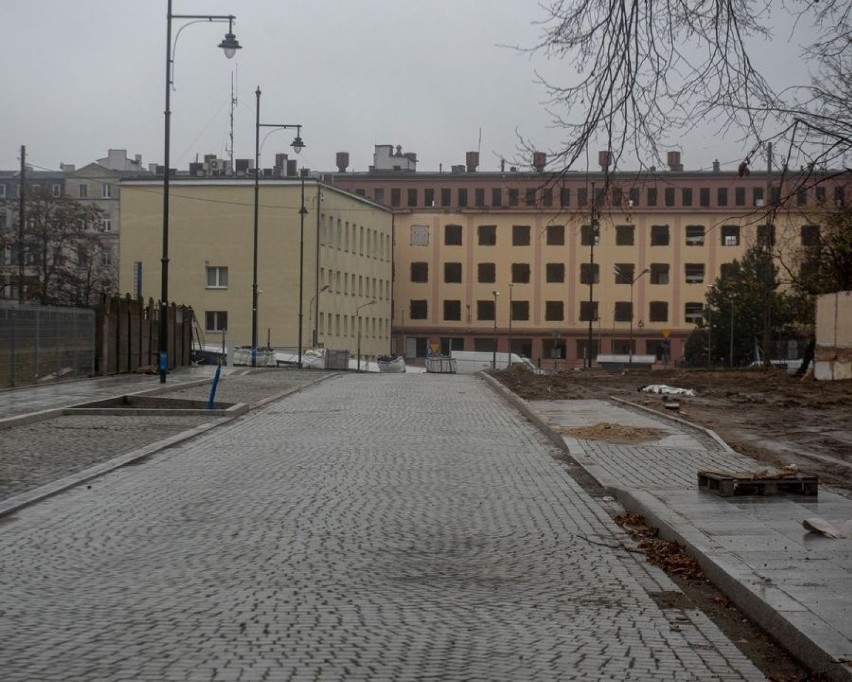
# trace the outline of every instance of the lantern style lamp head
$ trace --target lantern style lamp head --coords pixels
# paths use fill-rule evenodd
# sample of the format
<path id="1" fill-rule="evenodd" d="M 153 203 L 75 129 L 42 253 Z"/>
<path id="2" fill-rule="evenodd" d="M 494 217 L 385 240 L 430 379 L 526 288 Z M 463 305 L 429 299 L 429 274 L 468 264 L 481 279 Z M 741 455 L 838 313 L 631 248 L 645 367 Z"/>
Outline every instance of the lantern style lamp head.
<path id="1" fill-rule="evenodd" d="M 306 145 L 303 142 L 300 136 L 300 127 L 302 126 L 297 126 L 297 134 L 292 143 L 291 142 L 291 146 L 296 154 L 299 154 Z"/>
<path id="2" fill-rule="evenodd" d="M 223 49 L 225 55 L 227 59 L 232 59 L 235 55 L 237 50 L 242 48 L 232 31 L 232 27 L 233 17 L 229 17 L 229 29 L 224 38 L 218 46 L 219 48 Z"/>

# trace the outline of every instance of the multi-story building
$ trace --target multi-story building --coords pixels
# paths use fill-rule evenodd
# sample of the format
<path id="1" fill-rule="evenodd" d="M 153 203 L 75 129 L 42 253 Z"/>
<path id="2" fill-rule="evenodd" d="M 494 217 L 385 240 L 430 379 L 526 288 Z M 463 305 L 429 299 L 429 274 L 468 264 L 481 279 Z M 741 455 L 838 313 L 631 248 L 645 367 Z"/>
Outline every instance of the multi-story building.
<path id="1" fill-rule="evenodd" d="M 254 267 L 257 271 L 257 345 L 278 348 L 296 348 L 301 337 L 303 349 L 320 344 L 328 347 L 374 357 L 390 351 L 392 279 L 392 214 L 386 207 L 311 179 L 284 175 L 284 163 L 277 170 L 263 171 L 259 181 L 256 262 L 254 255 L 254 178 L 248 167 L 235 175 L 218 175 L 196 167 L 192 174 L 177 174 L 170 182 L 169 271 L 169 299 L 193 307 L 207 344 L 252 345 Z M 120 291 L 155 301 L 160 300 L 163 214 L 162 177 L 121 181 L 121 257 L 119 280 Z"/>
<path id="2" fill-rule="evenodd" d="M 545 155 L 536 153 L 530 173 L 504 167 L 500 172 L 478 172 L 478 153 L 468 152 L 466 165 L 452 166 L 450 172 L 415 172 L 412 167 L 380 171 L 378 162 L 368 173 L 346 173 L 347 153 L 339 153 L 335 186 L 388 205 L 394 211 L 394 337 L 396 350 L 410 357 L 451 349 L 515 351 L 545 366 L 582 366 L 591 345 L 591 357 L 601 353 L 654 355 L 660 360 L 679 360 L 686 338 L 705 314 L 705 294 L 727 264 L 742 257 L 749 245 L 769 241 L 796 244 L 808 240 L 813 227 L 809 211 L 822 204 L 843 204 L 850 191 L 848 174 L 818 183 L 780 172 L 722 172 L 716 163 L 712 172 L 684 172 L 678 152 L 669 155 L 669 170 L 606 173 L 610 155 L 601 154 L 601 172 L 545 172 Z"/>

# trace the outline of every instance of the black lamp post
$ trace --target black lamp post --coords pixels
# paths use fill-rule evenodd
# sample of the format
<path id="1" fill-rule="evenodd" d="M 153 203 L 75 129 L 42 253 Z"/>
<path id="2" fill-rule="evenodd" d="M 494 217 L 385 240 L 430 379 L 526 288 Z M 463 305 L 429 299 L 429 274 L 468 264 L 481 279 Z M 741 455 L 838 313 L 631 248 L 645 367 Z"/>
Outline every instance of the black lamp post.
<path id="1" fill-rule="evenodd" d="M 634 285 L 642 276 L 650 272 L 650 268 L 646 268 L 633 278 L 631 272 L 631 278 L 629 282 L 630 286 L 630 306 L 629 349 L 629 358 L 628 367 L 632 366 L 633 350 L 633 328 L 634 310 L 633 306 L 634 302 Z M 612 268 L 617 277 L 622 279 L 621 284 L 626 276 L 617 265 Z"/>
<path id="2" fill-rule="evenodd" d="M 312 341 L 313 347 L 317 347 L 318 341 L 318 318 L 319 294 L 330 289 L 330 285 L 326 284 L 315 293 L 311 300 L 309 307 L 309 317 L 314 314 L 313 321 Z M 313 306 L 316 301 L 316 308 Z"/>
<path id="3" fill-rule="evenodd" d="M 594 246 L 598 236 L 599 230 L 599 225 L 596 213 L 595 183 L 591 182 L 591 208 L 590 231 L 590 261 L 589 284 L 589 308 L 588 312 L 589 318 L 588 322 L 587 357 L 586 366 L 591 369 L 592 366 L 593 324 L 595 317 L 593 291 L 595 275 L 594 274 Z"/>
<path id="4" fill-rule="evenodd" d="M 357 342 L 357 371 L 361 372 L 361 323 L 360 312 L 362 308 L 375 304 L 377 300 L 372 300 L 357 307 L 356 314 L 358 331 Z"/>
<path id="5" fill-rule="evenodd" d="M 492 369 L 496 370 L 497 342 L 498 342 L 497 331 L 497 301 L 499 294 L 497 290 L 492 291 L 494 299 L 494 313 L 493 336 L 494 336 L 493 343 L 492 365 Z"/>
<path id="6" fill-rule="evenodd" d="M 512 308 L 513 302 L 513 284 L 511 283 L 507 286 L 509 287 L 508 330 L 508 366 L 512 367 L 512 326 L 513 312 Z"/>
<path id="7" fill-rule="evenodd" d="M 167 5 L 166 75 L 165 95 L 163 209 L 160 312 L 158 346 L 158 363 L 160 383 L 165 383 L 168 370 L 168 295 L 169 237 L 170 143 L 170 93 L 174 83 L 173 70 L 172 19 L 188 20 L 178 31 L 178 35 L 188 25 L 199 22 L 229 22 L 229 29 L 218 46 L 223 50 L 227 58 L 231 59 L 241 47 L 232 31 L 235 15 L 181 15 L 172 13 L 172 0 L 168 0 Z"/>
<path id="8" fill-rule="evenodd" d="M 294 151 L 298 154 L 305 146 L 300 137 L 301 124 L 264 124 L 260 122 L 260 103 L 261 91 L 258 85 L 256 92 L 256 135 L 254 181 L 253 247 L 252 311 L 251 367 L 256 367 L 258 324 L 258 233 L 259 199 L 260 153 L 261 146 L 260 135 L 260 127 L 266 127 L 277 129 L 296 128 L 296 136 L 291 145 Z M 301 348 L 300 350 L 299 363 L 301 367 Z M 301 311 L 300 313 L 300 332 L 301 336 Z M 270 129 L 269 133 L 275 131 Z"/>

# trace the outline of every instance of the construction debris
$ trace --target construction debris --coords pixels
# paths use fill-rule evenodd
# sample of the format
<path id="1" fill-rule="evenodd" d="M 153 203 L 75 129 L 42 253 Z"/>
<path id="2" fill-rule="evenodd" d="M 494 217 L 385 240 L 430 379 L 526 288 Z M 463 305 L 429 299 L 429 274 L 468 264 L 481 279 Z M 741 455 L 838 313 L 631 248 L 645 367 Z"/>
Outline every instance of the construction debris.
<path id="1" fill-rule="evenodd" d="M 737 472 L 713 471 L 698 471 L 698 486 L 700 490 L 711 492 L 724 497 L 750 495 L 774 496 L 783 493 L 818 496 L 818 477 L 800 473 L 796 467 L 792 466 L 779 470 L 768 470 Z"/>

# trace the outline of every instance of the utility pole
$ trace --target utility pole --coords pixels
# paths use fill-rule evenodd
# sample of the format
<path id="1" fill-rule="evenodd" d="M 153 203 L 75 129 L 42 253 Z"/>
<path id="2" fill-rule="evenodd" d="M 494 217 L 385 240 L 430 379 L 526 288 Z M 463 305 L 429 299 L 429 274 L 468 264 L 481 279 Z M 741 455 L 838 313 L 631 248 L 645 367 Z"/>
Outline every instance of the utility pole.
<path id="1" fill-rule="evenodd" d="M 21 157 L 19 205 L 18 240 L 18 262 L 19 270 L 18 299 L 19 303 L 24 303 L 25 272 L 24 237 L 26 219 L 26 187 L 25 183 L 26 173 L 26 150 L 25 145 L 21 145 Z"/>
<path id="2" fill-rule="evenodd" d="M 590 232 L 590 261 L 589 284 L 589 311 L 587 349 L 586 351 L 587 361 L 586 365 L 590 370 L 592 366 L 592 359 L 594 308 L 593 288 L 594 286 L 594 247 L 598 232 L 599 227 L 596 212 L 595 182 L 591 182 L 591 209 Z"/>

